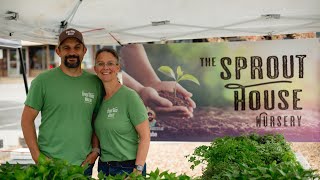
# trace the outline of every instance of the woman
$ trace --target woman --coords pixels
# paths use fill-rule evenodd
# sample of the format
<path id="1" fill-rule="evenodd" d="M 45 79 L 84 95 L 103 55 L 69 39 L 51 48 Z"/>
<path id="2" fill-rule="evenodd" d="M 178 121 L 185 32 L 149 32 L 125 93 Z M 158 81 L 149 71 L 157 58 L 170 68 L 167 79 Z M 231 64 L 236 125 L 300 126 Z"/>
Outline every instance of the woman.
<path id="1" fill-rule="evenodd" d="M 123 85 L 118 81 L 117 74 L 120 70 L 120 65 L 117 53 L 111 49 L 99 49 L 96 54 L 96 63 L 94 68 L 97 75 L 103 83 L 106 94 L 102 103 L 94 125 L 96 134 L 100 142 L 101 152 L 100 159 L 98 165 L 98 171 L 101 171 L 107 175 L 112 175 L 136 172 L 146 176 L 146 165 L 145 163 L 150 143 L 150 132 L 147 111 L 142 101 L 137 93 L 133 90 Z"/>

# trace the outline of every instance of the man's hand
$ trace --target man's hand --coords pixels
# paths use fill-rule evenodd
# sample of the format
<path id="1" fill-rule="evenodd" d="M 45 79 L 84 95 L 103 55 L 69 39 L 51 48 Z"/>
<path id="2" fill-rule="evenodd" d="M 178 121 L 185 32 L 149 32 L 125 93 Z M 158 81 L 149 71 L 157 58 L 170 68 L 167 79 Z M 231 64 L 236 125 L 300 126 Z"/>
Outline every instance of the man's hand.
<path id="1" fill-rule="evenodd" d="M 38 164 L 46 164 L 47 161 L 51 160 L 51 159 L 42 153 L 39 153 L 39 154 L 35 160 L 34 158 L 35 163 Z"/>
<path id="2" fill-rule="evenodd" d="M 98 156 L 98 153 L 96 152 L 92 152 L 88 154 L 86 158 L 81 165 L 82 166 L 83 166 L 87 164 L 94 164 Z"/>
<path id="3" fill-rule="evenodd" d="M 38 151 L 36 152 L 31 154 L 32 158 L 36 164 L 38 164 L 38 160 L 40 155 L 40 151 Z"/>

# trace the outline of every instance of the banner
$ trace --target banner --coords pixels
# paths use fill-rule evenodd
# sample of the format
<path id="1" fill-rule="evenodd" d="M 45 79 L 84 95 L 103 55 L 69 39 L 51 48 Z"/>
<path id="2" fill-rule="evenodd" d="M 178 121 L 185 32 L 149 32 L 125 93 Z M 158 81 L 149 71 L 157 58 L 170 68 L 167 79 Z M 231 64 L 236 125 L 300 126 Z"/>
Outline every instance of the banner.
<path id="1" fill-rule="evenodd" d="M 180 85 L 193 94 L 192 99 L 196 104 L 192 118 L 181 118 L 174 114 L 163 116 L 155 114 L 155 122 L 150 125 L 152 140 L 157 141 L 211 141 L 215 138 L 225 136 L 235 136 L 255 132 L 259 134 L 272 133 L 282 133 L 288 141 L 303 142 L 320 142 L 320 113 L 319 109 L 320 97 L 320 86 L 319 82 L 320 74 L 320 46 L 319 39 L 301 39 L 297 40 L 262 41 L 254 42 L 199 43 L 155 44 L 148 44 L 144 45 L 149 60 L 154 70 L 162 81 L 175 81 L 160 70 L 168 71 L 172 70 L 176 77 L 182 72 L 193 77 L 179 81 Z M 195 83 L 198 79 L 199 85 Z"/>

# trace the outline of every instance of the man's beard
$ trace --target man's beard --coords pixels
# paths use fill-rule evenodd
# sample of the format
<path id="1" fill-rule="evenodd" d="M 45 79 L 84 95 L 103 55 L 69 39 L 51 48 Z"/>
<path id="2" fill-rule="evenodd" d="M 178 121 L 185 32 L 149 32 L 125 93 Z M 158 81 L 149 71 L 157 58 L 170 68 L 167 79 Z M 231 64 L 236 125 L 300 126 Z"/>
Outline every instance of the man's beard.
<path id="1" fill-rule="evenodd" d="M 73 55 L 69 55 L 71 56 L 65 56 L 64 61 L 64 65 L 69 68 L 75 68 L 79 67 L 81 62 L 80 61 L 80 60 L 79 56 Z M 70 63 L 68 62 L 68 58 L 75 58 L 78 60 L 74 63 Z"/>

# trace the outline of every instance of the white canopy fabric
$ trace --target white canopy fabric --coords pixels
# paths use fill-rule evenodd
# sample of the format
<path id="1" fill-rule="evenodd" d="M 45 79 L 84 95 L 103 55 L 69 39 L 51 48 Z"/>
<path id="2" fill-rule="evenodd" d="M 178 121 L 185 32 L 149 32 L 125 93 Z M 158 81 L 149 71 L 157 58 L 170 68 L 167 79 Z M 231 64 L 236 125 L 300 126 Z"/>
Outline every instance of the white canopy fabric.
<path id="1" fill-rule="evenodd" d="M 120 42 L 121 44 L 184 39 L 192 39 L 214 37 L 221 37 L 278 34 L 312 32 L 316 32 L 320 31 L 320 0 L 40 0 L 1 0 L 0 13 L 0 37 L 5 38 L 24 40 L 42 43 L 53 44 L 57 44 L 57 35 L 65 28 L 75 28 L 83 32 L 86 44 L 99 44 L 112 45 Z"/>
<path id="2" fill-rule="evenodd" d="M 4 47 L 7 48 L 19 48 L 23 47 L 21 45 L 21 41 L 15 40 L 11 40 L 0 38 L 0 48 Z"/>

